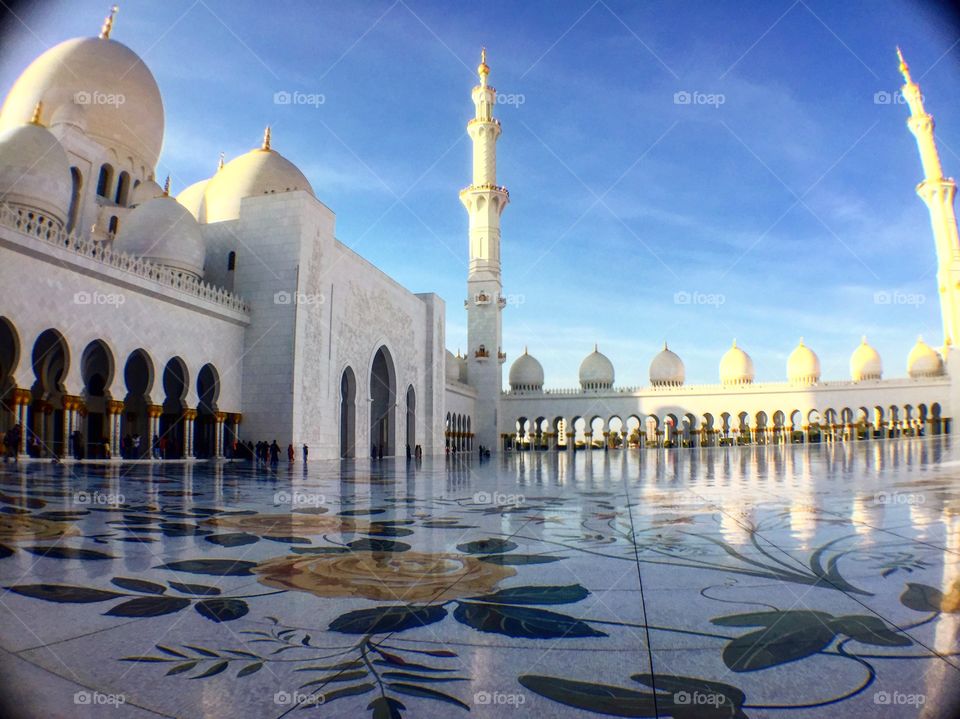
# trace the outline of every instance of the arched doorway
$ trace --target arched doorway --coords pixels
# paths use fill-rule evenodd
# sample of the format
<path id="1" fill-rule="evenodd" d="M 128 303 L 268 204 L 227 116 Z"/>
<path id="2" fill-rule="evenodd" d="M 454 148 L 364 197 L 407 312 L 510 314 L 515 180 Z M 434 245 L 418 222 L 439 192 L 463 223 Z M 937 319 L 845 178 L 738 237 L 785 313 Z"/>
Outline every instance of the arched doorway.
<path id="1" fill-rule="evenodd" d="M 194 455 L 198 457 L 209 458 L 216 455 L 217 443 L 216 433 L 217 427 L 216 418 L 217 404 L 220 388 L 219 374 L 213 364 L 206 364 L 201 368 L 197 378 L 197 388 L 198 398 L 197 415 L 194 425 Z"/>
<path id="2" fill-rule="evenodd" d="M 0 433 L 4 432 L 14 426 L 17 422 L 17 409 L 14 403 L 13 393 L 16 388 L 13 376 L 15 370 L 19 363 L 20 347 L 19 337 L 12 323 L 4 317 L 0 317 Z"/>
<path id="3" fill-rule="evenodd" d="M 416 394 L 413 386 L 409 385 L 406 394 L 406 443 L 408 451 L 413 452 L 416 446 Z"/>
<path id="4" fill-rule="evenodd" d="M 124 440 L 121 450 L 125 458 L 133 458 L 126 446 L 126 438 L 138 434 L 141 438 L 150 436 L 149 396 L 154 380 L 154 364 L 144 349 L 136 349 L 128 356 L 124 368 L 124 380 L 127 393 L 124 399 L 124 411 L 122 416 L 120 433 Z"/>
<path id="5" fill-rule="evenodd" d="M 63 401 L 65 390 L 63 383 L 66 376 L 70 360 L 68 347 L 64 338 L 57 330 L 49 329 L 41 333 L 34 344 L 32 355 L 32 365 L 35 377 L 35 382 L 31 389 L 33 401 L 28 414 L 29 431 L 36 434 L 42 447 L 60 456 L 66 456 L 68 448 L 67 442 L 69 434 L 74 428 L 64 426 L 64 414 Z"/>
<path id="6" fill-rule="evenodd" d="M 340 458 L 350 458 L 355 457 L 355 449 L 356 441 L 355 437 L 356 419 L 356 379 L 352 369 L 348 366 L 342 373 L 340 385 Z"/>
<path id="7" fill-rule="evenodd" d="M 164 369 L 162 384 L 165 395 L 160 419 L 159 436 L 166 438 L 166 458 L 183 458 L 186 453 L 186 441 L 184 414 L 186 393 L 189 383 L 186 365 L 178 356 L 168 361 Z M 142 456 L 148 453 L 152 440 L 151 436 L 141 437 L 139 453 Z"/>
<path id="8" fill-rule="evenodd" d="M 387 347 L 380 347 L 375 354 L 370 371 L 370 397 L 371 401 L 370 430 L 370 441 L 372 452 L 386 456 L 395 455 L 395 421 L 396 385 L 394 365 Z"/>
<path id="9" fill-rule="evenodd" d="M 107 412 L 107 390 L 112 383 L 114 372 L 114 356 L 103 340 L 94 340 L 86 346 L 81 358 L 81 376 L 84 383 L 83 396 L 87 414 L 84 422 L 81 422 L 83 440 L 86 444 L 86 456 L 92 458 L 104 458 L 108 455 L 105 447 L 110 441 L 110 419 Z"/>

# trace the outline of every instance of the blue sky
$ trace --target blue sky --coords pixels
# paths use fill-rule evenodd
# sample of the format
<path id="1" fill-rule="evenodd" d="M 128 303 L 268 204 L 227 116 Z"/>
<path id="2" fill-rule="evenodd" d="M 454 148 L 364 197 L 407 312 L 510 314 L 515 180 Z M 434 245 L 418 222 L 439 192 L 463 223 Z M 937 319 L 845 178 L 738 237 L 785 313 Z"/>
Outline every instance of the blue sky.
<path id="1" fill-rule="evenodd" d="M 337 213 L 337 236 L 414 291 L 435 291 L 447 300 L 448 347 L 465 349 L 466 215 L 456 196 L 470 179 L 470 144 L 465 132 L 480 45 L 487 45 L 492 84 L 513 103 L 497 107 L 504 131 L 499 144 L 499 179 L 512 193 L 502 224 L 505 293 L 513 302 L 504 313 L 504 349 L 512 361 L 526 344 L 545 366 L 548 387 L 575 386 L 579 362 L 596 343 L 614 361 L 619 385 L 645 384 L 649 362 L 665 340 L 686 362 L 688 383 L 716 382 L 718 360 L 733 338 L 754 358 L 758 380 L 783 380 L 787 356 L 801 335 L 820 355 L 825 380 L 847 378 L 849 357 L 863 333 L 880 350 L 888 377 L 905 375 L 905 357 L 919 333 L 933 345 L 942 342 L 934 249 L 927 211 L 913 189 L 921 177 L 915 142 L 906 127 L 907 106 L 883 101 L 901 86 L 893 46 L 901 44 L 935 118 L 945 173 L 960 174 L 960 29 L 930 4 L 911 2 L 632 3 L 597 0 L 546 2 L 201 2 L 123 3 L 112 36 L 140 53 L 157 78 L 166 109 L 166 136 L 158 176 L 172 175 L 174 192 L 213 173 L 221 150 L 229 159 L 259 144 L 264 124 L 273 126 L 273 147 L 301 166 L 322 201 Z M 109 2 L 49 1 L 22 10 L 23 26 L 8 26 L 0 53 L 0 87 L 4 93 L 31 59 L 62 39 L 97 33 Z M 274 104 L 278 90 L 324 95 L 319 106 Z M 693 94 L 700 102 L 677 104 L 677 92 Z"/>

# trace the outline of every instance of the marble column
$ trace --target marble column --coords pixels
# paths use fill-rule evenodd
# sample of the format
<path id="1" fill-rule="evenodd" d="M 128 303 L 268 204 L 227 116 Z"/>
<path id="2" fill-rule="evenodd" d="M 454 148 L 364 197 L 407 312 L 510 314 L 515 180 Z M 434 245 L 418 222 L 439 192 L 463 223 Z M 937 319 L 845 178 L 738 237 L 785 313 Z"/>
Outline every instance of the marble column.
<path id="1" fill-rule="evenodd" d="M 109 444 L 111 457 L 119 457 L 121 453 L 120 450 L 120 427 L 122 415 L 125 405 L 123 401 L 115 400 L 108 400 L 106 403 L 106 417 L 109 424 Z"/>
<path id="2" fill-rule="evenodd" d="M 162 405 L 152 404 L 147 404 L 147 414 L 149 419 L 146 443 L 149 448 L 150 453 L 152 453 L 152 443 L 154 435 L 160 437 L 160 418 L 163 413 L 163 409 Z"/>
<path id="3" fill-rule="evenodd" d="M 184 446 L 184 459 L 194 458 L 194 425 L 197 415 L 197 409 L 187 408 L 183 412 Z"/>
<path id="4" fill-rule="evenodd" d="M 218 411 L 214 413 L 215 425 L 215 435 L 214 458 L 222 458 L 224 454 L 224 430 L 227 413 Z"/>

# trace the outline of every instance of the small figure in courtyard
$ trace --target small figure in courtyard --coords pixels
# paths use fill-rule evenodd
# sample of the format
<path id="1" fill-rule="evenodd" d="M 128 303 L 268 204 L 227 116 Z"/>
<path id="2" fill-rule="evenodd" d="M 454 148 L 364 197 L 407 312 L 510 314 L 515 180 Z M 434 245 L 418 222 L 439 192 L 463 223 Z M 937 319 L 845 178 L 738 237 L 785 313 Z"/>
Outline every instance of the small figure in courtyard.
<path id="1" fill-rule="evenodd" d="M 287 452 L 288 462 L 291 464 L 295 461 L 295 451 L 292 443 L 288 445 Z"/>
<path id="2" fill-rule="evenodd" d="M 303 462 L 307 464 L 308 458 L 308 453 L 309 449 L 307 444 L 303 444 L 302 451 Z"/>
<path id="3" fill-rule="evenodd" d="M 276 467 L 279 462 L 280 452 L 280 448 L 276 440 L 273 440 L 272 444 L 269 447 L 270 459 L 270 463 L 272 467 Z"/>

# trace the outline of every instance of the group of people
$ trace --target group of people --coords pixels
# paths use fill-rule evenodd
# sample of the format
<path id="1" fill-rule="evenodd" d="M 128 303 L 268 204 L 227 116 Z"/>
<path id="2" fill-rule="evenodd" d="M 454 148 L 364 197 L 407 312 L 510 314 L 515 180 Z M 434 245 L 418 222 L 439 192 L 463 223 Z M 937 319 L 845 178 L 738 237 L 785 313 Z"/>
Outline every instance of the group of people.
<path id="1" fill-rule="evenodd" d="M 407 461 L 414 457 L 417 461 L 422 460 L 422 447 L 418 444 L 414 447 L 412 451 L 410 446 L 408 443 L 406 446 L 406 455 Z"/>
<path id="2" fill-rule="evenodd" d="M 11 458 L 15 463 L 17 460 L 23 429 L 19 423 L 6 431 L 3 438 L 4 454 L 4 462 Z"/>
<path id="3" fill-rule="evenodd" d="M 249 439 L 246 443 L 236 440 L 228 446 L 228 458 L 249 461 L 253 461 L 258 465 L 269 465 L 275 467 L 279 464 L 281 453 L 281 447 L 275 439 L 270 443 L 263 440 L 259 441 L 255 444 Z M 286 453 L 288 462 L 292 464 L 296 457 L 296 452 L 292 443 L 288 445 Z M 308 445 L 303 444 L 301 449 L 303 462 L 308 462 L 309 449 Z"/>

